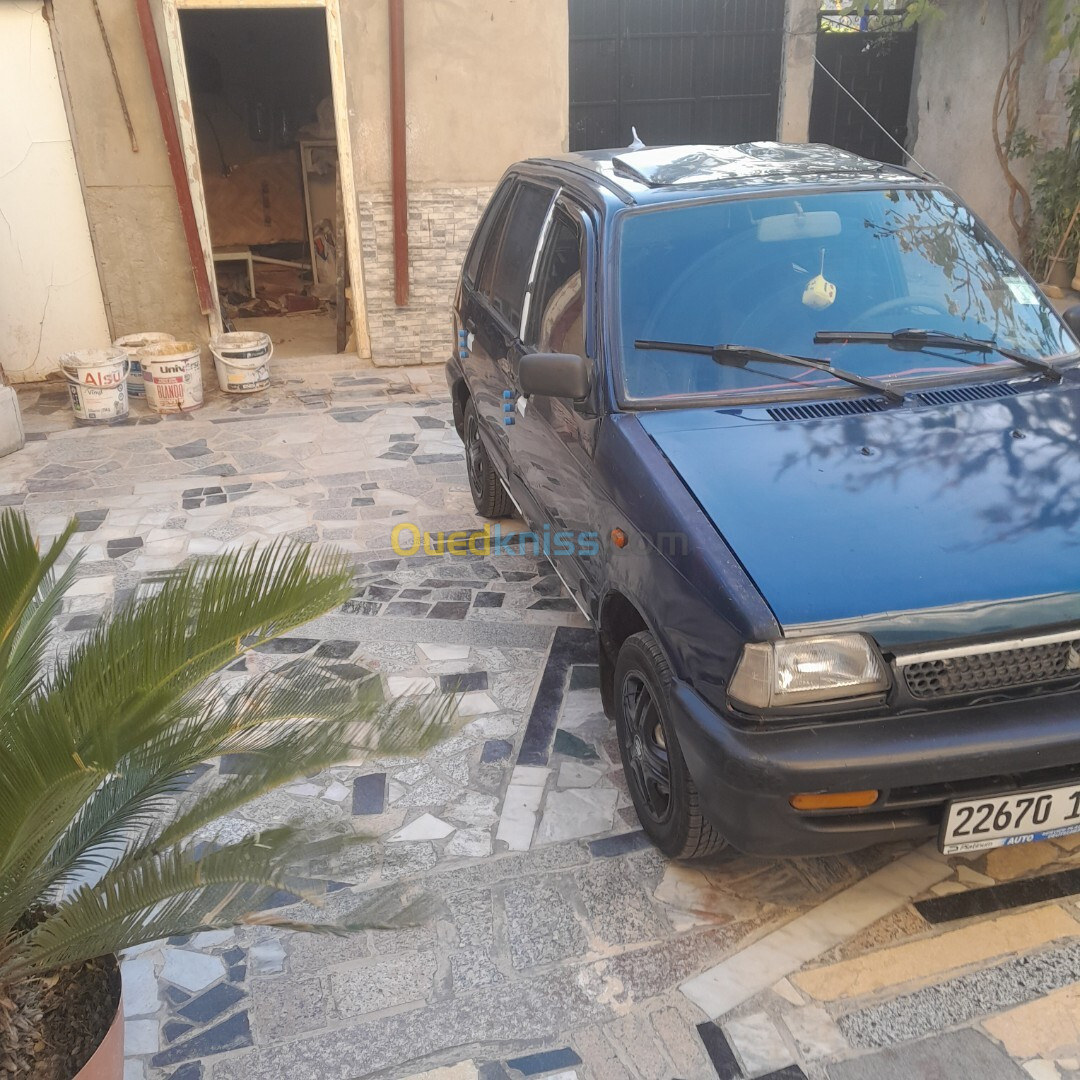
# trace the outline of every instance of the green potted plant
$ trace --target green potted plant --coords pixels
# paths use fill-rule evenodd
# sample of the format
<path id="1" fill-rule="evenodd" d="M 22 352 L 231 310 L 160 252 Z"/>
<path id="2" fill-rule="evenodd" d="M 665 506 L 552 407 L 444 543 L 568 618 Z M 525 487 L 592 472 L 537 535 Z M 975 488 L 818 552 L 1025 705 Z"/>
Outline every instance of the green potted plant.
<path id="1" fill-rule="evenodd" d="M 342 557 L 284 544 L 187 563 L 162 581 L 158 591 L 104 619 L 64 657 L 50 654 L 50 623 L 78 572 L 78 555 L 61 572 L 58 563 L 75 523 L 41 554 L 23 515 L 7 509 L 0 516 L 0 1074 L 40 1080 L 119 1080 L 124 1069 L 118 952 L 143 942 L 252 920 L 275 925 L 261 906 L 277 890 L 314 897 L 316 883 L 303 872 L 310 859 L 328 859 L 357 836 L 316 840 L 286 823 L 235 843 L 195 845 L 191 836 L 239 806 L 283 783 L 359 755 L 419 752 L 446 732 L 446 709 L 387 707 L 376 684 L 343 682 L 315 666 L 291 663 L 287 673 L 252 674 L 234 694 L 209 677 L 250 649 L 336 606 L 350 594 L 350 569 Z M 191 787 L 192 770 L 223 753 L 243 754 L 250 765 L 242 774 Z M 364 923 L 344 924 L 288 927 L 342 933 Z"/>

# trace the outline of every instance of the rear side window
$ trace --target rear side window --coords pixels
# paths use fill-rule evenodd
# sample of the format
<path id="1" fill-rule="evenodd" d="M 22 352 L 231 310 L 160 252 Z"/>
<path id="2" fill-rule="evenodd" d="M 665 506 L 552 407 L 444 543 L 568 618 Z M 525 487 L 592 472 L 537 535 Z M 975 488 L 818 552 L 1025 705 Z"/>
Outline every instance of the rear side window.
<path id="1" fill-rule="evenodd" d="M 513 183 L 508 181 L 501 186 L 493 195 L 476 230 L 465 264 L 464 275 L 466 282 L 471 286 L 475 287 L 479 277 L 482 260 L 486 257 L 489 265 L 493 263 L 505 218 L 505 210 Z"/>
<path id="2" fill-rule="evenodd" d="M 490 284 L 490 299 L 495 310 L 515 329 L 520 325 L 525 292 L 543 223 L 554 194 L 551 189 L 530 183 L 520 182 L 514 194 Z M 487 278 L 487 266 L 483 275 Z"/>

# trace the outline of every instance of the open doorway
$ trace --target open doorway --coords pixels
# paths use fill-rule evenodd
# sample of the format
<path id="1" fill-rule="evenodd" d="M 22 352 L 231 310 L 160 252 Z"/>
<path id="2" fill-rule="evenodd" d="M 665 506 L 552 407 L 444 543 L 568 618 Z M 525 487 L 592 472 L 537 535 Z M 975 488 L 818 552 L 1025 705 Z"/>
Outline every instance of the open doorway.
<path id="1" fill-rule="evenodd" d="M 345 234 L 338 174 L 338 158 L 330 61 L 324 10 L 317 8 L 180 11 L 180 26 L 211 246 L 223 321 L 238 330 L 263 330 L 271 336 L 278 356 L 332 353 L 342 349 L 337 315 L 344 283 Z"/>

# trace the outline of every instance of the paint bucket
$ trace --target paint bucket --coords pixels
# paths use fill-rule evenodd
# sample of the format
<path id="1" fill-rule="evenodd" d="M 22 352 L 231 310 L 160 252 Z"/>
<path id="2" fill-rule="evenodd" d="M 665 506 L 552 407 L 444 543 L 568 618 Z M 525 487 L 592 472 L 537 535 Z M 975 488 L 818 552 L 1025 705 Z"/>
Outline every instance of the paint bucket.
<path id="1" fill-rule="evenodd" d="M 107 349 L 76 350 L 62 355 L 59 360 L 60 368 L 66 379 L 76 421 L 80 424 L 107 424 L 126 418 L 128 413 L 127 379 L 130 363 L 125 351 L 115 347 Z"/>
<path id="2" fill-rule="evenodd" d="M 139 350 L 139 360 L 142 365 L 148 405 L 157 412 L 164 413 L 189 411 L 201 407 L 203 400 L 200 345 L 190 341 L 174 341 L 150 344 Z"/>
<path id="3" fill-rule="evenodd" d="M 265 389 L 270 383 L 269 363 L 273 349 L 270 337 L 265 332 L 227 332 L 214 338 L 210 344 L 220 388 L 223 392 L 239 394 L 253 393 Z"/>
<path id="4" fill-rule="evenodd" d="M 138 359 L 138 351 L 147 345 L 156 343 L 174 341 L 174 336 L 170 334 L 161 332 L 145 332 L 126 335 L 114 341 L 112 345 L 123 350 L 128 354 L 130 361 L 130 371 L 127 380 L 129 398 L 133 396 L 145 397 L 145 388 L 142 367 Z"/>

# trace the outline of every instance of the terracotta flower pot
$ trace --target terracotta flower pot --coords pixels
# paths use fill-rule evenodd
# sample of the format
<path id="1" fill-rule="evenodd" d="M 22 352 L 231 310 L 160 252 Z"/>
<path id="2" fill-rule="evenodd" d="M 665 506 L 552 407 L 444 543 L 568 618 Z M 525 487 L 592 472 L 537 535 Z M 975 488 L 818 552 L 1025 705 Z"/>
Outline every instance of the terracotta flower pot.
<path id="1" fill-rule="evenodd" d="M 124 1031 L 123 998 L 121 993 L 114 1018 L 105 1036 L 89 1060 L 75 1075 L 71 1080 L 122 1080 L 124 1071 Z"/>

